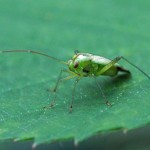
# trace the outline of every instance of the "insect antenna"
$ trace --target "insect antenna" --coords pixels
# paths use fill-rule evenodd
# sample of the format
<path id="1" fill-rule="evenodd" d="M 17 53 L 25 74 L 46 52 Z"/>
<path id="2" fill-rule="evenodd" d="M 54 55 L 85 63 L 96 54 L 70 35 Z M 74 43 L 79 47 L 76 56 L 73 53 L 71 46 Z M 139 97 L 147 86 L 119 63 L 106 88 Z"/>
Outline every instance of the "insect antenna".
<path id="1" fill-rule="evenodd" d="M 3 50 L 5 51 L 0 51 L 0 53 L 4 53 L 15 52 L 20 52 L 29 53 L 41 55 L 49 58 L 59 62 L 63 64 L 67 65 L 67 62 L 61 60 L 46 54 L 39 52 L 31 50 Z"/>

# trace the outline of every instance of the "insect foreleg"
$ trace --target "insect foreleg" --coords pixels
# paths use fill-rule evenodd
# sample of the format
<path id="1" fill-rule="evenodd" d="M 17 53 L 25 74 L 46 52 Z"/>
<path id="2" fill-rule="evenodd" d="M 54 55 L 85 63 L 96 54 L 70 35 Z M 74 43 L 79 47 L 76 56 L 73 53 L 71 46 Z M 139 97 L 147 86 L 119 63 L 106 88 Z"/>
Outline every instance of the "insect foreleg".
<path id="1" fill-rule="evenodd" d="M 95 76 L 92 77 L 95 79 L 97 85 L 100 90 L 103 97 L 106 105 L 108 106 L 112 106 L 111 105 L 107 99 L 103 91 L 101 86 L 98 82 Z"/>
<path id="2" fill-rule="evenodd" d="M 68 76 L 60 80 L 60 82 L 62 82 L 76 77 L 78 76 L 75 74 L 74 75 Z"/>
<path id="3" fill-rule="evenodd" d="M 61 82 L 74 78 L 77 76 L 76 74 L 72 73 L 73 74 L 69 76 L 64 78 L 60 78 L 62 77 L 62 73 L 64 72 L 71 73 L 70 71 L 66 70 L 61 70 L 58 77 L 56 84 L 53 90 L 54 94 L 54 98 L 50 105 L 43 107 L 46 108 L 52 108 L 54 105 L 55 101 L 57 97 L 57 93 L 58 87 L 59 86 Z"/>
<path id="4" fill-rule="evenodd" d="M 67 70 L 61 70 L 58 77 L 56 84 L 53 90 L 54 94 L 54 98 L 50 105 L 44 107 L 44 110 L 46 108 L 50 108 L 54 106 L 54 102 L 55 102 L 57 96 L 56 91 L 57 93 L 58 86 L 60 82 L 62 74 L 62 73 L 66 71 Z"/>

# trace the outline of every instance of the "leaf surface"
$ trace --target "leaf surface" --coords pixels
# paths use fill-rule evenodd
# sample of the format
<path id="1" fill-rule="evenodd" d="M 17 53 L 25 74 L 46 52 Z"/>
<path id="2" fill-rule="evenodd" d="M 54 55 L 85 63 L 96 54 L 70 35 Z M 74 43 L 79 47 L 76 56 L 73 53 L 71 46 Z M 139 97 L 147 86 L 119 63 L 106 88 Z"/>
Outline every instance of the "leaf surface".
<path id="1" fill-rule="evenodd" d="M 69 80 L 59 86 L 56 102 L 54 108 L 46 110 L 41 109 L 52 101 L 55 95 L 52 91 L 48 92 L 47 89 L 53 89 L 56 83 L 57 78 L 61 69 L 68 67 L 43 57 L 30 54 L 11 53 L 0 55 L 0 135 L 0 139 L 12 139 L 21 140 L 34 138 L 36 144 L 51 142 L 55 140 L 68 139 L 73 138 L 77 142 L 87 138 L 100 132 L 106 132 L 119 129 L 133 129 L 150 123 L 150 107 L 149 98 L 150 82 L 144 75 L 122 60 L 120 64 L 132 72 L 132 76 L 122 75 L 113 78 L 107 77 L 99 77 L 98 80 L 107 98 L 112 105 L 111 109 L 104 104 L 103 98 L 94 80 L 89 78 L 82 79 L 79 83 L 75 95 L 75 99 L 73 107 L 73 112 L 69 114 L 69 107 L 71 102 L 74 80 Z M 128 59 L 150 74 L 150 72 L 146 67 L 150 65 L 149 56 L 150 55 L 149 46 L 150 31 L 149 8 L 150 2 L 137 0 L 136 2 L 125 0 L 121 1 L 117 0 L 87 1 L 74 1 L 70 0 L 60 1 L 37 0 L 36 2 L 31 0 L 22 1 L 16 0 L 11 1 L 7 0 L 1 2 L 0 8 L 1 12 L 0 44 L 2 50 L 13 49 L 31 49 L 51 55 L 62 60 L 67 61 L 73 56 L 75 48 L 82 52 L 86 52 L 91 53 L 112 59 L 121 55 Z"/>

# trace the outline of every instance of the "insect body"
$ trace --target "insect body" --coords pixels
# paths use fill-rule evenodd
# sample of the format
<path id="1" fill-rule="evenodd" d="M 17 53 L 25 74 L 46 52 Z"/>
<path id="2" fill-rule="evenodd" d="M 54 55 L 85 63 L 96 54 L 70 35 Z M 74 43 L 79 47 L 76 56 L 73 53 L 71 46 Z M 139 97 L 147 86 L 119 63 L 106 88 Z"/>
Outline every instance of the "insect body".
<path id="1" fill-rule="evenodd" d="M 120 59 L 122 58 L 118 57 L 112 61 L 103 57 L 94 55 L 87 53 L 79 53 L 75 55 L 74 55 L 72 59 L 68 61 L 69 70 L 80 76 L 85 77 L 90 76 L 88 77 L 94 76 L 98 76 L 102 75 L 111 76 L 118 75 L 116 74 L 120 71 L 124 72 L 129 73 L 129 71 L 123 68 L 117 63 L 116 62 Z M 109 66 L 106 65 L 110 64 L 109 65 Z M 107 68 L 104 68 L 105 67 Z"/>
<path id="2" fill-rule="evenodd" d="M 130 71 L 122 67 L 118 64 L 118 61 L 122 59 L 137 69 L 147 77 L 150 79 L 150 76 L 138 67 L 125 58 L 121 56 L 117 57 L 112 60 L 99 56 L 87 53 L 80 53 L 77 51 L 75 51 L 75 55 L 72 58 L 72 59 L 67 62 L 63 61 L 49 55 L 42 53 L 30 50 L 8 50 L 4 51 L 0 51 L 0 53 L 17 52 L 24 52 L 41 55 L 49 58 L 64 64 L 68 66 L 68 69 L 64 70 L 61 70 L 57 81 L 53 91 L 55 95 L 55 97 L 51 103 L 51 104 L 43 108 L 46 108 L 53 107 L 57 95 L 56 94 L 58 87 L 61 81 L 67 80 L 69 79 L 76 78 L 74 86 L 72 95 L 72 99 L 70 107 L 70 111 L 72 111 L 72 108 L 74 100 L 75 89 L 77 84 L 81 78 L 86 77 L 90 77 L 94 78 L 101 92 L 106 104 L 110 106 L 110 104 L 106 98 L 105 95 L 102 90 L 101 85 L 97 82 L 96 77 L 101 75 L 110 76 L 114 76 L 118 74 L 118 72 L 130 73 Z M 62 73 L 65 72 L 69 73 L 69 76 L 62 78 Z"/>

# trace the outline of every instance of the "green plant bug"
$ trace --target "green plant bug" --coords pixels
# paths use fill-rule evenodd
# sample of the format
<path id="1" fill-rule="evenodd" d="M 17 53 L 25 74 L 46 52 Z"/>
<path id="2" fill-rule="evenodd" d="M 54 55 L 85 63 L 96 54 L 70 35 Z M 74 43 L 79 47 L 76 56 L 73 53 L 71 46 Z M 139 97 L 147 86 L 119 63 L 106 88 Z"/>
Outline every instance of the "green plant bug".
<path id="1" fill-rule="evenodd" d="M 99 76 L 103 75 L 104 76 L 115 76 L 119 73 L 117 72 L 123 72 L 129 74 L 130 74 L 130 71 L 124 68 L 117 63 L 122 59 L 137 69 L 147 77 L 150 79 L 150 76 L 137 66 L 124 57 L 123 56 L 119 56 L 111 60 L 104 57 L 99 56 L 88 53 L 81 53 L 76 50 L 75 49 L 75 53 L 72 58 L 72 59 L 66 62 L 51 56 L 40 52 L 29 50 L 3 50 L 5 51 L 0 51 L 0 53 L 18 52 L 22 52 L 36 54 L 44 56 L 59 62 L 65 64 L 68 68 L 68 69 L 60 71 L 56 84 L 53 90 L 55 96 L 53 100 L 50 105 L 43 107 L 46 108 L 52 108 L 54 105 L 55 100 L 57 95 L 56 94 L 58 87 L 61 81 L 67 80 L 69 79 L 76 78 L 74 85 L 72 94 L 72 98 L 70 106 L 70 113 L 72 110 L 74 101 L 74 97 L 75 91 L 77 84 L 81 78 L 86 77 L 90 77 L 94 78 L 97 84 L 97 85 L 101 92 L 106 104 L 109 106 L 111 106 L 111 105 L 108 101 L 102 89 L 100 84 L 97 82 L 96 77 Z M 69 76 L 62 78 L 62 73 L 65 72 L 69 73 Z"/>

